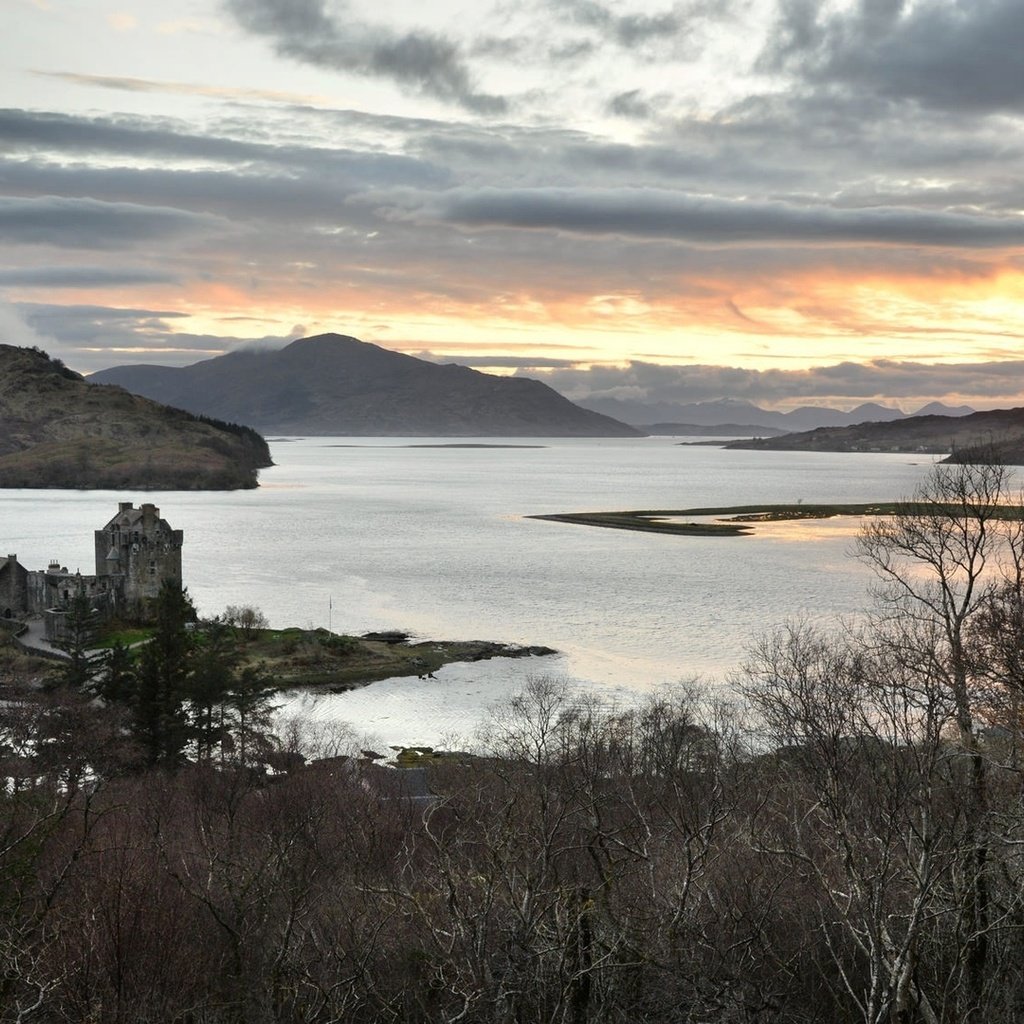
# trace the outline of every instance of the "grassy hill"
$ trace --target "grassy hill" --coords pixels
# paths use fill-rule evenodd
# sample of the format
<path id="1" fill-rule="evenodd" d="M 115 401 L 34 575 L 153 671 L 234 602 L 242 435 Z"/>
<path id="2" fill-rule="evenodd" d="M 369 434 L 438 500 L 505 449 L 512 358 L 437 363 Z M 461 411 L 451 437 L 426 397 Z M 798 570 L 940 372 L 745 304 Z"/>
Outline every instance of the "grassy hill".
<path id="1" fill-rule="evenodd" d="M 93 384 L 38 349 L 0 345 L 0 488 L 229 489 L 256 487 L 258 469 L 272 464 L 266 442 L 252 429 L 205 419 L 129 393 L 118 387 Z"/>

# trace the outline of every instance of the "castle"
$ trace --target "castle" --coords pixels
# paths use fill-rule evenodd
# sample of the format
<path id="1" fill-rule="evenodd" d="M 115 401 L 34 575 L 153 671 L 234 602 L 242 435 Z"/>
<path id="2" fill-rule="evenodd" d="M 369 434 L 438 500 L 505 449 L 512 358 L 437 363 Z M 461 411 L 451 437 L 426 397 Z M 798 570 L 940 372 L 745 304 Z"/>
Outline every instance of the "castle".
<path id="1" fill-rule="evenodd" d="M 184 531 L 172 530 L 155 505 L 146 503 L 135 509 L 131 502 L 121 502 L 116 515 L 101 529 L 95 531 L 95 575 L 85 576 L 79 572 L 71 573 L 54 560 L 46 570 L 28 570 L 18 562 L 16 553 L 0 560 L 0 618 L 15 619 L 36 615 L 43 616 L 47 638 L 52 640 L 64 638 L 67 612 L 72 601 L 79 593 L 87 596 L 93 609 L 103 619 L 121 617 L 132 620 L 145 620 L 151 603 L 165 581 L 182 582 L 181 553 Z"/>

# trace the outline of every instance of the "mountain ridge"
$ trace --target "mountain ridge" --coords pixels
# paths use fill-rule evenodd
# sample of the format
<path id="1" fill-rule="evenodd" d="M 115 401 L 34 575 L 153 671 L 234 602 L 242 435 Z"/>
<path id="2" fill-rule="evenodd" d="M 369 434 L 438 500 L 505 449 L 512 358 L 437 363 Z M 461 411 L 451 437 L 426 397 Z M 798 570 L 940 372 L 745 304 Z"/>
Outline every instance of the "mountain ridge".
<path id="1" fill-rule="evenodd" d="M 334 333 L 296 340 L 280 350 L 240 350 L 180 368 L 141 364 L 112 367 L 92 375 L 92 381 L 117 384 L 137 394 L 206 415 L 251 424 L 264 433 L 334 436 L 644 436 L 641 430 L 571 402 L 540 381 L 518 377 L 499 377 L 454 364 L 437 364 Z"/>
<path id="2" fill-rule="evenodd" d="M 744 399 L 725 398 L 697 403 L 680 403 L 664 401 L 652 403 L 611 398 L 581 399 L 578 404 L 637 426 L 655 423 L 680 423 L 709 427 L 727 424 L 744 424 L 756 430 L 767 428 L 796 432 L 825 427 L 844 427 L 863 422 L 890 422 L 922 415 L 938 414 L 958 417 L 973 414 L 975 410 L 967 406 L 950 407 L 940 402 L 932 402 L 911 413 L 904 413 L 901 409 L 872 402 L 863 403 L 848 411 L 823 406 L 805 405 L 784 413 L 762 408 Z"/>

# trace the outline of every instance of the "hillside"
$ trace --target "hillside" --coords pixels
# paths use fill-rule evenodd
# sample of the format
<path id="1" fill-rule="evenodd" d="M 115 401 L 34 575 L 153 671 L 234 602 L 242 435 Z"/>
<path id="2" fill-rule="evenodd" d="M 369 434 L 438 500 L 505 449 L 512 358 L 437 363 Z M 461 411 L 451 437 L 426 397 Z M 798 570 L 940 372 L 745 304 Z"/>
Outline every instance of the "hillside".
<path id="1" fill-rule="evenodd" d="M 932 454 L 953 453 L 947 461 L 964 461 L 980 448 L 1007 464 L 1024 465 L 1024 408 L 974 413 L 960 417 L 928 415 L 890 422 L 868 422 L 846 427 L 823 428 L 771 438 L 732 442 L 725 448 L 785 451 L 829 451 L 908 452 Z"/>
<path id="2" fill-rule="evenodd" d="M 578 407 L 541 382 L 523 378 L 498 377 L 453 364 L 439 365 L 336 334 L 328 334 L 293 342 L 279 351 L 238 351 L 181 368 L 146 365 L 118 366 L 92 375 L 93 381 L 116 384 L 138 394 L 201 414 L 251 424 L 266 434 L 385 436 L 641 436 L 642 432 L 608 417 Z"/>
<path id="3" fill-rule="evenodd" d="M 204 420 L 179 409 L 169 408 L 116 387 L 93 384 L 36 349 L 0 345 L 0 487 L 17 488 L 190 489 L 230 489 L 256 487 L 258 469 L 272 464 L 265 440 L 249 428 Z"/>

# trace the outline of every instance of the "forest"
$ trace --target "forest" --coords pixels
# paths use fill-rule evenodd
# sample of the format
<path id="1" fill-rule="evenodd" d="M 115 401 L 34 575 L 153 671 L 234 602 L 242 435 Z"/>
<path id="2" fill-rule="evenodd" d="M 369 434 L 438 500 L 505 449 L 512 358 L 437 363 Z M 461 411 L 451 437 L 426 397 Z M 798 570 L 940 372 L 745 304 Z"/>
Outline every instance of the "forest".
<path id="1" fill-rule="evenodd" d="M 727 686 L 679 685 L 631 706 L 609 707 L 552 678 L 539 679 L 495 710 L 474 751 L 423 758 L 429 794 L 402 785 L 402 769 L 376 765 L 350 733 L 273 717 L 274 679 L 238 661 L 244 631 L 227 621 L 192 626 L 187 594 L 162 593 L 155 634 L 138 652 L 116 647 L 100 660 L 88 652 L 88 609 L 82 609 L 66 663 L 32 686 L 13 655 L 0 663 L 0 761 L 5 781 L 0 820 L 0 1021 L 228 1024 L 363 1022 L 778 1024 L 960 1024 L 1024 1020 L 1024 750 L 1024 518 L 1006 513 L 1020 502 L 1002 465 L 937 466 L 901 513 L 871 521 L 861 532 L 856 553 L 875 573 L 874 601 L 859 620 L 827 629 L 804 623 L 785 623 L 756 642 Z"/>

